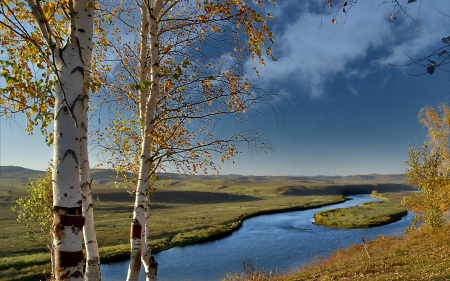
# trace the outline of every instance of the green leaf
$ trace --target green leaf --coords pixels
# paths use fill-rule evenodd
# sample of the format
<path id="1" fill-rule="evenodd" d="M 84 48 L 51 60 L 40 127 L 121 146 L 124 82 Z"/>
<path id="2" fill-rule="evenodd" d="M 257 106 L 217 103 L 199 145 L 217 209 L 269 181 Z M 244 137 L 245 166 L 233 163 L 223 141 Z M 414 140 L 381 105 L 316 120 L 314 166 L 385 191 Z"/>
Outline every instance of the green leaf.
<path id="1" fill-rule="evenodd" d="M 183 60 L 182 65 L 185 69 L 190 63 L 189 64 L 189 59 L 187 57 Z"/>
<path id="2" fill-rule="evenodd" d="M 141 85 L 139 84 L 132 84 L 130 85 L 131 89 L 138 90 L 142 89 L 141 88 Z"/>
<path id="3" fill-rule="evenodd" d="M 175 70 L 175 72 L 172 76 L 173 78 L 178 80 L 179 78 L 180 76 L 181 78 L 182 72 L 182 71 L 180 67 L 178 66 Z"/>

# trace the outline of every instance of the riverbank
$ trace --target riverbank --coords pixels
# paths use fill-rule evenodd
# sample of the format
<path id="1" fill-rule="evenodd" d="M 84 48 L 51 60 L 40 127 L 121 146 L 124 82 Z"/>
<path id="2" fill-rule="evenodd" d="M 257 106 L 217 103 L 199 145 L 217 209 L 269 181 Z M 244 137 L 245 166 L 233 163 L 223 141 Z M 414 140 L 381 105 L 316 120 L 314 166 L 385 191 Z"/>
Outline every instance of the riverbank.
<path id="1" fill-rule="evenodd" d="M 448 223 L 442 230 L 436 233 L 429 233 L 419 230 L 404 237 L 386 237 L 382 236 L 368 243 L 366 252 L 362 243 L 354 245 L 346 249 L 337 251 L 327 258 L 319 259 L 312 263 L 303 266 L 299 271 L 274 276 L 269 273 L 248 271 L 237 276 L 227 277 L 224 281 L 238 280 L 271 281 L 318 281 L 333 280 L 337 281 L 352 280 L 379 281 L 401 280 L 416 281 L 443 280 L 450 280 L 450 238 L 450 227 Z"/>

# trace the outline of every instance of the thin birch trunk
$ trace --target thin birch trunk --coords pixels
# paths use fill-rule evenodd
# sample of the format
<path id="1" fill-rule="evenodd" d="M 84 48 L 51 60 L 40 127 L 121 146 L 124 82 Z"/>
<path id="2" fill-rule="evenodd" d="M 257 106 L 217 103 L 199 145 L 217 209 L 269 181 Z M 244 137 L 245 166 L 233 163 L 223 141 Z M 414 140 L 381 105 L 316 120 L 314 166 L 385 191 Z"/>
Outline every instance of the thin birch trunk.
<path id="1" fill-rule="evenodd" d="M 138 183 L 135 192 L 135 201 L 133 213 L 133 218 L 130 231 L 130 261 L 127 278 L 127 281 L 137 281 L 141 267 L 141 254 L 142 232 L 142 227 L 144 224 L 144 211 L 146 192 L 147 188 L 145 185 L 146 182 L 141 175 L 146 173 L 145 168 L 145 164 L 147 159 L 145 153 L 147 149 L 145 147 L 147 144 L 145 134 L 148 133 L 147 122 L 145 124 L 141 129 L 141 137 L 143 140 L 141 150 L 140 166 Z M 146 60 L 147 60 L 147 49 L 149 25 L 146 5 L 142 3 L 140 8 L 141 12 L 141 27 L 140 60 L 140 74 L 139 81 L 142 82 L 147 81 L 148 73 L 147 75 L 148 68 Z M 146 121 L 145 116 L 146 109 L 145 102 L 148 90 L 147 87 L 139 89 L 140 109 L 140 120 Z"/>
<path id="2" fill-rule="evenodd" d="M 88 128 L 89 124 L 88 120 L 89 98 L 89 89 L 90 75 L 89 71 L 85 71 L 84 75 L 82 116 L 80 130 L 81 130 L 80 153 L 80 170 L 81 192 L 83 200 L 83 215 L 85 218 L 85 224 L 83 228 L 83 235 L 86 254 L 86 262 L 85 281 L 101 281 L 100 264 L 100 258 L 94 224 L 94 218 L 92 198 L 92 183 L 90 175 L 90 167 L 88 151 Z M 84 63 L 87 69 L 90 69 L 92 58 L 92 40 L 88 40 L 85 44 L 84 57 Z M 93 25 L 91 25 L 84 31 L 92 36 L 93 32 Z"/>
<path id="3" fill-rule="evenodd" d="M 157 0 L 153 8 L 149 10 L 150 14 L 150 43 L 151 57 L 150 61 L 151 65 L 150 71 L 151 91 L 147 104 L 148 119 L 147 120 L 149 131 L 153 128 L 153 120 L 156 109 L 157 101 L 159 97 L 160 82 L 159 69 L 159 49 L 158 26 L 158 20 L 160 11 L 162 7 L 162 0 Z M 143 263 L 147 281 L 157 281 L 157 263 L 151 253 L 150 240 L 149 216 L 150 212 L 150 198 L 149 193 L 151 185 L 147 189 L 146 195 L 145 224 L 145 230 L 143 234 L 144 243 L 142 245 L 142 261 Z M 151 173 L 150 168 L 151 163 L 146 163 L 149 169 L 146 175 L 142 174 L 141 177 L 150 180 Z M 147 159 L 150 159 L 150 145 L 148 148 L 148 154 Z M 145 139 L 149 139 L 149 132 L 144 135 Z"/>
<path id="4" fill-rule="evenodd" d="M 151 252 L 150 241 L 150 224 L 149 220 L 150 214 L 150 200 L 149 191 L 152 189 L 148 189 L 146 204 L 145 219 L 144 243 L 142 245 L 142 260 L 144 268 L 146 275 L 146 281 L 157 281 L 157 268 L 158 264 L 154 258 Z"/>
<path id="5" fill-rule="evenodd" d="M 148 88 L 144 87 L 139 90 L 140 100 L 140 116 L 144 125 L 141 132 L 142 139 L 140 164 L 133 216 L 130 234 L 131 253 L 129 270 L 127 280 L 132 281 L 138 280 L 139 271 L 143 262 L 146 275 L 146 279 L 156 281 L 157 277 L 157 264 L 152 255 L 148 235 L 149 233 L 148 226 L 150 177 L 151 173 L 150 164 L 151 142 L 149 135 L 153 127 L 153 120 L 159 95 L 159 77 L 157 73 L 158 61 L 158 24 L 157 19 L 162 6 L 162 0 L 157 0 L 153 7 L 148 7 L 144 2 L 141 7 L 141 33 L 140 56 L 140 79 L 141 85 L 148 80 L 148 67 L 147 63 L 148 51 L 148 34 L 150 28 L 151 68 L 151 90 L 148 94 Z"/>
<path id="6" fill-rule="evenodd" d="M 85 224 L 83 228 L 83 235 L 86 254 L 86 262 L 85 281 L 101 281 L 100 264 L 100 259 L 96 235 L 94 227 L 94 218 L 92 198 L 92 182 L 90 178 L 90 168 L 88 156 L 88 113 L 86 109 L 88 108 L 88 97 L 86 93 L 83 99 L 83 107 L 81 129 L 80 168 L 81 193 L 83 200 L 83 214 L 85 218 Z"/>

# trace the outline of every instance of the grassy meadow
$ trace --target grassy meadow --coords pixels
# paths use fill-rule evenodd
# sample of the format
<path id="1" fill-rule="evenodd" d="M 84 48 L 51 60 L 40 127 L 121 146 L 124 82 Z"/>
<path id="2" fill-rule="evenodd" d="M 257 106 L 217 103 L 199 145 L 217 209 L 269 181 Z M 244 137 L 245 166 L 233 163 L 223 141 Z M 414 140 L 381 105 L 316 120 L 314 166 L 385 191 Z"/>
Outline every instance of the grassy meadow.
<path id="1" fill-rule="evenodd" d="M 192 244 L 219 238 L 229 234 L 241 226 L 244 219 L 262 214 L 312 208 L 345 201 L 343 195 L 369 193 L 374 190 L 383 191 L 394 191 L 409 190 L 413 188 L 401 184 L 398 176 L 386 178 L 380 176 L 354 177 L 257 177 L 237 176 L 181 178 L 174 175 L 171 180 L 163 181 L 151 198 L 151 226 L 152 246 L 155 252 L 164 250 L 174 246 Z M 37 280 L 49 272 L 49 255 L 43 245 L 28 235 L 26 227 L 16 221 L 16 214 L 11 211 L 18 197 L 25 196 L 29 178 L 37 179 L 39 172 L 15 167 L 0 167 L 0 280 Z M 96 231 L 103 263 L 127 259 L 129 255 L 129 230 L 131 221 L 133 198 L 125 188 L 116 188 L 115 179 L 108 170 L 94 170 L 92 174 L 93 182 L 93 193 Z M 379 181 L 392 182 L 384 184 Z"/>
<path id="2" fill-rule="evenodd" d="M 400 206 L 400 198 L 396 197 L 392 194 L 381 197 L 379 193 L 372 193 L 372 197 L 380 197 L 384 200 L 361 204 L 360 206 L 328 210 L 314 214 L 315 224 L 329 227 L 340 228 L 365 228 L 383 225 L 400 220 L 402 217 L 407 215 L 407 210 Z"/>

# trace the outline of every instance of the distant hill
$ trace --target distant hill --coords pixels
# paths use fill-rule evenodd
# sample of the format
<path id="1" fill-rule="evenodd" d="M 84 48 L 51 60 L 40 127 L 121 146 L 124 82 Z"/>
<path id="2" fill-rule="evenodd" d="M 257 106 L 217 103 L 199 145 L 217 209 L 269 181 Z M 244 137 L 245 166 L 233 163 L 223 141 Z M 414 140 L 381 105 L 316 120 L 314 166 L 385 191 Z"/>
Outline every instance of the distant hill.
<path id="1" fill-rule="evenodd" d="M 13 179 L 25 179 L 25 180 L 38 178 L 40 175 L 43 176 L 45 175 L 45 171 L 39 171 L 16 166 L 0 166 L 0 179 L 12 178 Z"/>
<path id="2" fill-rule="evenodd" d="M 242 181 L 309 181 L 313 182 L 316 181 L 334 183 L 396 183 L 400 184 L 404 183 L 404 174 L 389 174 L 385 175 L 377 174 L 362 175 L 342 176 L 263 176 L 241 175 L 234 174 L 232 175 L 207 176 L 201 175 L 192 178 L 205 179 L 215 179 L 219 178 Z M 45 171 L 34 170 L 16 166 L 0 166 L 0 181 L 10 180 L 23 180 L 36 179 L 40 176 L 45 176 Z M 114 171 L 109 169 L 91 169 L 91 178 L 100 181 L 107 181 L 116 180 Z M 187 179 L 187 177 L 183 175 L 166 173 L 167 174 L 161 174 L 161 178 L 169 178 L 178 180 Z"/>

